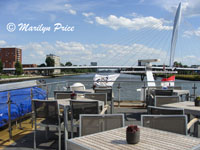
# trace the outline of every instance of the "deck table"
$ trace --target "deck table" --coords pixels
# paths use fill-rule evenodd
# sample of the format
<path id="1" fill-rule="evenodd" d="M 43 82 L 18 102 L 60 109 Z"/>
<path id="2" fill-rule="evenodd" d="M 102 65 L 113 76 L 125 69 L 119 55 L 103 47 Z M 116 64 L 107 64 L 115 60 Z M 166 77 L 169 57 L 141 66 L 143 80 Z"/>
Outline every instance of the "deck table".
<path id="1" fill-rule="evenodd" d="M 189 101 L 185 101 L 183 102 L 173 103 L 162 105 L 163 107 L 167 107 L 180 108 L 184 109 L 185 114 L 189 115 L 188 116 L 188 121 L 190 121 L 190 115 L 192 115 L 197 118 L 200 118 L 200 108 L 199 106 L 195 106 L 194 103 L 195 102 Z M 194 136 L 197 137 L 198 137 L 198 122 L 194 124 Z"/>
<path id="2" fill-rule="evenodd" d="M 136 144 L 127 144 L 126 139 L 126 127 L 122 127 L 122 128 L 115 129 L 98 133 L 93 134 L 76 138 L 68 140 L 67 143 L 67 150 L 75 150 L 73 149 L 80 150 L 131 150 L 135 149 L 140 150 L 172 150 L 174 149 L 179 150 L 196 150 L 200 148 L 200 140 L 197 138 L 192 137 L 173 133 L 154 129 L 143 127 L 139 127 L 140 129 L 140 142 Z"/>
<path id="3" fill-rule="evenodd" d="M 191 114 L 195 116 L 200 116 L 200 107 L 194 105 L 194 102 L 190 101 L 183 101 L 185 102 L 172 103 L 163 105 L 161 106 L 166 107 L 181 108 L 185 110 L 183 111 L 187 114 Z"/>

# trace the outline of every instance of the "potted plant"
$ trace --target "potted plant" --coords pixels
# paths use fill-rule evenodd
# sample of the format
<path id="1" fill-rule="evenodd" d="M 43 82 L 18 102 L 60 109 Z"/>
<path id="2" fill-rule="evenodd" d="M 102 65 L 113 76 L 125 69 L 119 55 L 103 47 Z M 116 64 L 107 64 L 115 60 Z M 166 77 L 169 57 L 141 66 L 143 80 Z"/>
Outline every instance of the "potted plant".
<path id="1" fill-rule="evenodd" d="M 135 144 L 139 142 L 140 138 L 140 130 L 137 125 L 129 125 L 126 129 L 126 140 L 128 144 Z"/>
<path id="2" fill-rule="evenodd" d="M 73 92 L 71 95 L 71 99 L 76 99 L 77 98 L 77 94 Z"/>
<path id="3" fill-rule="evenodd" d="M 200 106 L 200 96 L 197 96 L 195 99 L 195 106 Z"/>

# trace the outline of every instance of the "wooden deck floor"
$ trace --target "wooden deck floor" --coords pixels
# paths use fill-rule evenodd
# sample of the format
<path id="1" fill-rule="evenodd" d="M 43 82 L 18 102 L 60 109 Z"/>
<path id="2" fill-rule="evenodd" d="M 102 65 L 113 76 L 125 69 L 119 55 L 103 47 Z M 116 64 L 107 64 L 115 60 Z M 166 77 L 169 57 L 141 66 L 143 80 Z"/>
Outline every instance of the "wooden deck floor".
<path id="1" fill-rule="evenodd" d="M 33 130 L 31 126 L 31 122 L 29 118 L 28 120 L 23 121 L 22 124 L 23 130 L 18 129 L 16 126 L 13 126 L 13 140 L 9 141 L 9 138 L 8 129 L 0 130 L 0 149 L 7 150 L 26 150 L 33 149 Z M 49 136 L 49 140 L 45 139 L 44 129 L 41 129 L 41 131 L 38 131 L 37 134 L 37 148 L 38 150 L 47 149 L 57 149 L 58 142 L 58 138 L 57 133 L 55 129 L 50 131 Z M 139 109 L 128 107 L 129 108 L 121 107 L 115 107 L 114 112 L 115 113 L 121 113 L 125 114 L 125 125 L 134 124 L 140 125 L 140 115 L 146 113 L 146 109 Z M 63 139 L 62 144 L 62 149 L 64 150 L 64 136 L 61 138 Z"/>

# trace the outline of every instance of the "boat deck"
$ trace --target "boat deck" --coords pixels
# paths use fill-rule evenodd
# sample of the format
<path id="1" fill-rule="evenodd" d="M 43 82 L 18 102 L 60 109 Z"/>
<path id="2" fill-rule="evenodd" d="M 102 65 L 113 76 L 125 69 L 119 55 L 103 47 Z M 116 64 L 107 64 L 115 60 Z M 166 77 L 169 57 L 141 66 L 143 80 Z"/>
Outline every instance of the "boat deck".
<path id="1" fill-rule="evenodd" d="M 31 121 L 32 120 L 28 119 L 22 122 L 22 124 L 23 130 L 18 129 L 14 124 L 13 127 L 13 140 L 9 141 L 9 138 L 8 129 L 0 130 L 0 149 L 5 150 L 29 150 L 33 149 L 33 130 L 31 125 Z M 46 139 L 44 129 L 41 128 L 41 131 L 37 131 L 37 148 L 38 150 L 47 149 L 57 149 L 58 145 L 58 138 L 56 130 L 50 130 L 48 138 L 50 139 Z M 140 125 L 140 118 L 141 114 L 145 114 L 146 113 L 146 109 L 144 108 L 140 108 L 122 107 L 115 107 L 114 109 L 114 113 L 121 113 L 125 114 L 125 125 L 134 124 Z M 64 133 L 62 136 L 62 149 L 64 150 Z"/>

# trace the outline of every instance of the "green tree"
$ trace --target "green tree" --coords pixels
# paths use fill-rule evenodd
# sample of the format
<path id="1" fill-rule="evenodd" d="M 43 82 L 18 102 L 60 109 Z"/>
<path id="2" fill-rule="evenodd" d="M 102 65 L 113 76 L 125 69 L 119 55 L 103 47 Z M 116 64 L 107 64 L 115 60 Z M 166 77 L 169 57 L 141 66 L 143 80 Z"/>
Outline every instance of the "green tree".
<path id="1" fill-rule="evenodd" d="M 175 61 L 173 66 L 176 67 L 183 67 L 182 63 L 180 62 Z"/>
<path id="2" fill-rule="evenodd" d="M 38 65 L 38 67 L 46 67 L 45 63 L 41 63 L 43 64 Z"/>
<path id="3" fill-rule="evenodd" d="M 72 66 L 72 63 L 71 62 L 67 62 L 66 61 L 65 66 Z M 71 69 L 65 69 L 65 72 L 69 72 L 67 73 L 72 72 L 74 71 Z"/>
<path id="4" fill-rule="evenodd" d="M 71 62 L 67 62 L 66 61 L 65 66 L 72 66 L 72 63 Z"/>
<path id="5" fill-rule="evenodd" d="M 0 58 L 0 73 L 4 72 L 3 71 L 3 64 Z"/>
<path id="6" fill-rule="evenodd" d="M 16 68 L 15 73 L 16 75 L 20 75 L 23 74 L 23 70 L 22 65 L 21 63 L 17 61 L 15 64 L 15 70 Z"/>
<path id="7" fill-rule="evenodd" d="M 53 67 L 55 63 L 54 59 L 50 58 L 52 57 L 47 57 L 45 61 L 46 62 L 46 66 L 49 67 Z"/>

